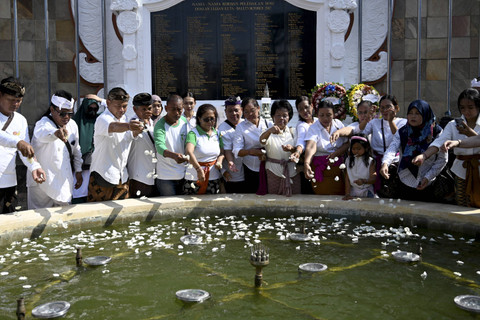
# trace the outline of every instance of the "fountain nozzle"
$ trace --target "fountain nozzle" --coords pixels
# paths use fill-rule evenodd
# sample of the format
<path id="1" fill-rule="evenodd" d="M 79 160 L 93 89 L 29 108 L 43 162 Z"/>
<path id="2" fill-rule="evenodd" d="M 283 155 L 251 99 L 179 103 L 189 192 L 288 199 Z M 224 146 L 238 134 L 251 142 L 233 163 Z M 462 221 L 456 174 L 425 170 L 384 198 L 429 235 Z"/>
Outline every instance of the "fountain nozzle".
<path id="1" fill-rule="evenodd" d="M 76 265 L 77 267 L 81 267 L 83 263 L 82 252 L 81 247 L 77 247 L 76 256 Z"/>
<path id="2" fill-rule="evenodd" d="M 24 320 L 25 318 L 26 311 L 24 302 L 24 298 L 22 297 L 17 300 L 17 309 L 16 313 L 17 317 L 17 320 Z"/>
<path id="3" fill-rule="evenodd" d="M 250 261 L 251 265 L 256 268 L 255 281 L 255 287 L 261 287 L 263 279 L 263 274 L 261 270 L 269 264 L 269 249 L 262 244 L 257 244 L 252 247 L 251 248 Z"/>

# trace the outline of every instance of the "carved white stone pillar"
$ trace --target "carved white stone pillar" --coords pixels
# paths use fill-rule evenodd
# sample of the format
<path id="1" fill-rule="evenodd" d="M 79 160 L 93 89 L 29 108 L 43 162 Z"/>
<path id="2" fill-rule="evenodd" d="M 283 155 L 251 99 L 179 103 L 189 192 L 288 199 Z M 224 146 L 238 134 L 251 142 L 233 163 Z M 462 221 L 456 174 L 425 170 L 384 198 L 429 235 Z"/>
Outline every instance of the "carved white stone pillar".
<path id="1" fill-rule="evenodd" d="M 110 9 L 117 14 L 116 24 L 123 37 L 123 42 L 122 55 L 124 62 L 124 78 L 125 88 L 130 95 L 132 96 L 141 91 L 143 91 L 138 85 L 138 79 L 137 60 L 138 56 L 137 45 L 137 32 L 141 26 L 141 18 L 137 11 L 139 5 L 137 0 L 113 0 Z"/>
<path id="2" fill-rule="evenodd" d="M 331 35 L 330 57 L 331 67 L 337 68 L 342 67 L 345 56 L 345 44 L 344 37 L 350 22 L 350 17 L 348 11 L 356 8 L 357 6 L 356 1 L 352 0 L 329 0 L 329 7 L 332 9 L 328 16 L 328 25 Z"/>
<path id="3" fill-rule="evenodd" d="M 125 69 L 135 69 L 136 67 L 137 52 L 136 45 L 136 32 L 140 26 L 140 18 L 135 11 L 123 11 L 118 14 L 117 21 L 117 25 L 119 29 L 123 35 L 123 46 L 122 55 L 125 61 Z"/>

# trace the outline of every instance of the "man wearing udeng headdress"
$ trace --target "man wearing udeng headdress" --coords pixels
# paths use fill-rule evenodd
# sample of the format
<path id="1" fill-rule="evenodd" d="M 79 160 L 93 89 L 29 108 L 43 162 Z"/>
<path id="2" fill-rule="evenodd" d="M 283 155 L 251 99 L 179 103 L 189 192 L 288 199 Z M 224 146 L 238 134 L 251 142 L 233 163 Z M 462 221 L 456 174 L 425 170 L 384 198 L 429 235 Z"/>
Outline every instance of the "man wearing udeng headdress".
<path id="1" fill-rule="evenodd" d="M 125 199 L 129 197 L 128 176 L 128 172 L 126 166 L 129 152 L 132 140 L 137 138 L 143 129 L 143 124 L 137 120 L 126 121 L 125 115 L 130 97 L 124 89 L 117 87 L 110 90 L 107 99 L 107 108 L 97 119 L 95 123 L 94 136 L 94 141 L 95 149 L 92 156 L 91 171 L 89 183 L 87 200 L 90 202 L 100 201 Z"/>
<path id="2" fill-rule="evenodd" d="M 52 96 L 49 108 L 42 118 L 36 123 L 32 140 L 32 144 L 35 149 L 38 160 L 47 173 L 47 181 L 43 184 L 39 185 L 29 178 L 27 179 L 28 193 L 28 205 L 29 209 L 42 208 L 67 205 L 71 202 L 72 196 L 73 188 L 79 188 L 82 183 L 82 161 L 77 124 L 72 119 L 73 113 L 74 101 L 71 94 L 63 90 L 59 90 Z M 74 174 L 76 178 L 76 182 L 74 187 Z"/>
<path id="3" fill-rule="evenodd" d="M 33 179 L 39 183 L 43 182 L 45 178 L 45 173 L 40 166 L 40 164 L 34 160 L 34 150 L 29 143 L 28 125 L 26 119 L 20 114 L 16 112 L 22 102 L 25 91 L 25 86 L 13 77 L 9 77 L 0 81 L 0 168 L 0 213 L 10 213 L 15 211 L 16 201 L 16 186 L 17 184 L 15 159 L 17 150 L 22 153 L 21 158 L 23 162 L 32 173 Z"/>

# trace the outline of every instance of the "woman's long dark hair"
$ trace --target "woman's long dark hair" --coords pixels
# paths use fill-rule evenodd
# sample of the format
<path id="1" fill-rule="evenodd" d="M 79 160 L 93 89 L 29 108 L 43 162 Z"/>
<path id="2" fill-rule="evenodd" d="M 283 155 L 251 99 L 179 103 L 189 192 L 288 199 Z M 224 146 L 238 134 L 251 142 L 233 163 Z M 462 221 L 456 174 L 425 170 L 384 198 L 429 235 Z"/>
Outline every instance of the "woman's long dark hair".
<path id="1" fill-rule="evenodd" d="M 298 112 L 298 105 L 304 101 L 307 101 L 310 105 L 310 101 L 309 97 L 305 96 L 301 96 L 296 99 L 295 104 L 295 105 Z M 300 121 L 307 122 L 307 120 L 302 118 L 300 114 L 298 114 L 298 117 Z M 313 115 L 312 113 L 312 117 L 313 119 Z"/>

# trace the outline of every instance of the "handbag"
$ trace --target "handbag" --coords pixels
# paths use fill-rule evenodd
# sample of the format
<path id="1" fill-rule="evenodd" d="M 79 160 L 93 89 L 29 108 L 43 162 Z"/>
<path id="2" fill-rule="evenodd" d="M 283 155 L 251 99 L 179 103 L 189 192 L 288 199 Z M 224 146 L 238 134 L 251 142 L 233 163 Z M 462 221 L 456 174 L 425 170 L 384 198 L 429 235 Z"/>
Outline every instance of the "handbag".
<path id="1" fill-rule="evenodd" d="M 398 192 L 401 186 L 401 182 L 398 175 L 398 162 L 394 162 L 388 167 L 389 179 L 385 179 L 381 174 L 377 179 L 380 178 L 381 184 L 380 190 L 377 191 L 378 196 L 384 198 L 398 198 Z"/>

